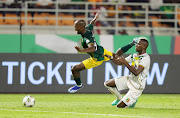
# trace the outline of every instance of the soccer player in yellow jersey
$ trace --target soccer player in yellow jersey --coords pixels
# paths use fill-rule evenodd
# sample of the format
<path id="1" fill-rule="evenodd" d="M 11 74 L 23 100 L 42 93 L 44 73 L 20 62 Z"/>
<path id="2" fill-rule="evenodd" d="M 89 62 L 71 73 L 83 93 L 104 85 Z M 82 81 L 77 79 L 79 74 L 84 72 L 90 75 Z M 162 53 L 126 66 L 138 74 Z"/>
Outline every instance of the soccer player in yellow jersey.
<path id="1" fill-rule="evenodd" d="M 80 52 L 87 53 L 90 55 L 90 58 L 87 59 L 81 62 L 81 63 L 74 66 L 73 66 L 71 70 L 75 81 L 76 83 L 76 85 L 68 89 L 68 90 L 70 93 L 74 93 L 83 87 L 83 85 L 81 82 L 80 76 L 80 72 L 81 70 L 93 68 L 100 65 L 105 61 L 107 61 L 110 59 L 104 56 L 105 54 L 112 56 L 119 56 L 126 52 L 127 51 L 134 45 L 135 41 L 133 41 L 129 44 L 121 48 L 114 54 L 111 52 L 105 49 L 97 44 L 92 31 L 96 21 L 98 19 L 99 13 L 98 11 L 95 16 L 91 22 L 86 27 L 86 24 L 84 20 L 80 19 L 81 20 L 76 20 L 74 24 L 75 28 L 75 29 L 77 32 L 77 34 L 81 34 L 82 38 L 81 42 L 83 49 L 82 49 L 77 46 L 75 46 L 75 49 Z"/>

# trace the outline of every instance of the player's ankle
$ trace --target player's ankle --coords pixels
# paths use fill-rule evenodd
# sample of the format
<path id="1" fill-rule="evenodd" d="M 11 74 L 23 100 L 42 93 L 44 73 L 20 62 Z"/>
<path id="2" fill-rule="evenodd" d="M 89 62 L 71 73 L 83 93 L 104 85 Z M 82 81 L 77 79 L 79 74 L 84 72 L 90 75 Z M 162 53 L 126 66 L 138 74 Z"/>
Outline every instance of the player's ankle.
<path id="1" fill-rule="evenodd" d="M 80 85 L 76 85 L 79 87 L 83 86 L 82 85 L 82 82 Z"/>

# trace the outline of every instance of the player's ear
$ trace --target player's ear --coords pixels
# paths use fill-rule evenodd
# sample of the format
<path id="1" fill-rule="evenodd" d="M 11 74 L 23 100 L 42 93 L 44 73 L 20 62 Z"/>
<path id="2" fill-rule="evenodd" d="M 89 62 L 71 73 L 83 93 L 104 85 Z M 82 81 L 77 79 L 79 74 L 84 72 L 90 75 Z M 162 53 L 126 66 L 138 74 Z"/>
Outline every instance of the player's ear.
<path id="1" fill-rule="evenodd" d="M 145 45 L 141 45 L 141 46 L 144 50 L 146 47 Z"/>

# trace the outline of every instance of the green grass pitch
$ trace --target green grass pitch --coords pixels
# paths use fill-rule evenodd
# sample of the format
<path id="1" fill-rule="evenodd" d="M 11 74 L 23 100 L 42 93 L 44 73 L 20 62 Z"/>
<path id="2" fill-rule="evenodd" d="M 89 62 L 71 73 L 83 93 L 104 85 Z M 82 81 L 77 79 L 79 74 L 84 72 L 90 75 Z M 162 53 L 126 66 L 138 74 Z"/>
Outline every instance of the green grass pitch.
<path id="1" fill-rule="evenodd" d="M 180 118 L 180 94 L 145 94 L 141 95 L 134 109 L 127 108 L 125 109 L 119 109 L 115 106 L 111 106 L 111 102 L 116 98 L 111 94 L 81 94 L 75 93 L 77 94 L 31 94 L 35 99 L 36 103 L 34 107 L 30 108 L 24 107 L 22 101 L 25 96 L 30 94 L 0 94 L 0 118 L 117 118 L 172 118 Z"/>

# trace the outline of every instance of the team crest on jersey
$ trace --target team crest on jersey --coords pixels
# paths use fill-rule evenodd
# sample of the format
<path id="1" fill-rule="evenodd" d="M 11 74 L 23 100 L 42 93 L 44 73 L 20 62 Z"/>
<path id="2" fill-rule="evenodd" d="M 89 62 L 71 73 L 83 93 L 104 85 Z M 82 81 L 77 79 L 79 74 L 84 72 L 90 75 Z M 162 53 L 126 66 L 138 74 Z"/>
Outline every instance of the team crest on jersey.
<path id="1" fill-rule="evenodd" d="M 88 40 L 86 40 L 86 44 L 87 44 L 91 41 Z"/>
<path id="2" fill-rule="evenodd" d="M 127 97 L 126 102 L 129 102 L 131 100 L 128 98 Z"/>

